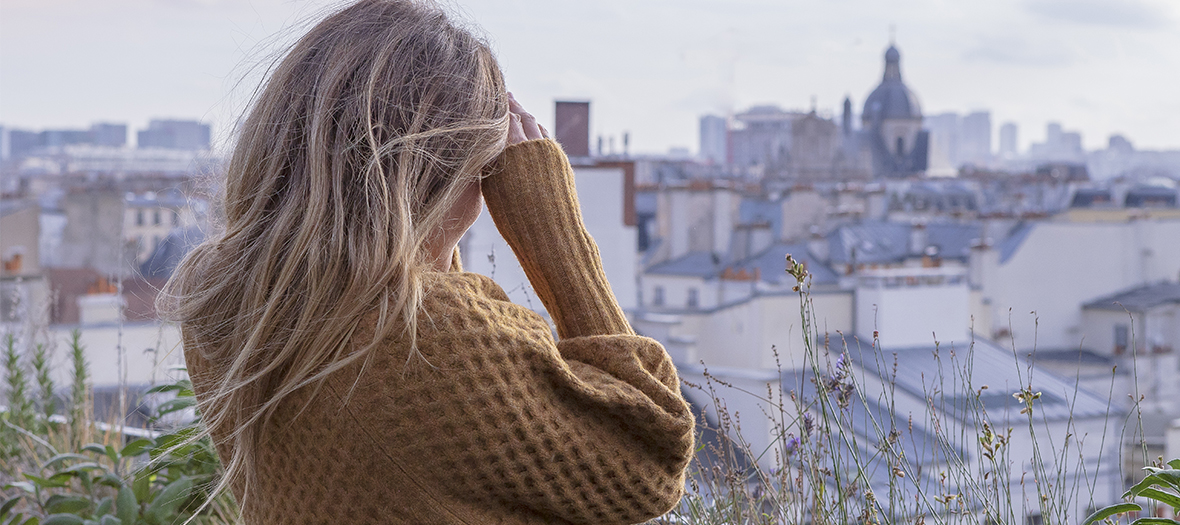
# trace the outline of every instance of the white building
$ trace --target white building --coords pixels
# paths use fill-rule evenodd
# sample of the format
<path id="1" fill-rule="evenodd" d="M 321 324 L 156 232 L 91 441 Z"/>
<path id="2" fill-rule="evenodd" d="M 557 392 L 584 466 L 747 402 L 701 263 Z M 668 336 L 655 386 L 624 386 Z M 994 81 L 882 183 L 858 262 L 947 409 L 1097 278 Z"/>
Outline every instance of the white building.
<path id="1" fill-rule="evenodd" d="M 638 304 L 638 231 L 636 225 L 634 205 L 634 168 L 631 162 L 579 165 L 574 168 L 576 189 L 581 206 L 582 217 L 587 230 L 598 246 L 604 270 L 614 293 L 623 309 L 631 312 Z M 492 277 L 507 293 L 514 302 L 544 313 L 544 309 L 510 247 L 500 235 L 486 208 L 460 242 L 464 270 Z"/>

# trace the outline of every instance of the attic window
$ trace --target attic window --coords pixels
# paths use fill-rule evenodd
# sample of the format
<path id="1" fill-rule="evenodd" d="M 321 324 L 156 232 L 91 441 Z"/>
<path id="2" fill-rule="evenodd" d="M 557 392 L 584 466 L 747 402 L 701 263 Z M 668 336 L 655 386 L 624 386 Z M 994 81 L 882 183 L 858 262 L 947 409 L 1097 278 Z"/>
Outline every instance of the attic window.
<path id="1" fill-rule="evenodd" d="M 699 290 L 696 288 L 689 288 L 687 296 L 687 307 L 691 309 L 695 309 L 699 307 Z"/>

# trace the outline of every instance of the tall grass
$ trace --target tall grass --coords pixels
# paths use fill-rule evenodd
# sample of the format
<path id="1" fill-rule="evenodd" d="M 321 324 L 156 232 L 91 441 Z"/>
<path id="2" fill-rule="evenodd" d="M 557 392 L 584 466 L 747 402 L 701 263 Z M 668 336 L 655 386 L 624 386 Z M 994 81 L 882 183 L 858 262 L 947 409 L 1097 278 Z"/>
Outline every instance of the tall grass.
<path id="1" fill-rule="evenodd" d="M 804 267 L 788 255 L 787 272 L 798 280 L 799 314 L 803 329 L 804 357 L 802 366 L 785 370 L 775 350 L 779 381 L 769 381 L 765 392 L 749 391 L 705 370 L 703 383 L 685 383 L 689 394 L 710 404 L 700 415 L 700 449 L 693 464 L 688 490 L 679 507 L 651 524 L 687 523 L 697 525 L 744 524 L 1078 524 L 1098 506 L 1114 502 L 1100 489 L 1120 481 L 1118 455 L 1121 412 L 1108 401 L 1101 423 L 1074 420 L 1077 383 L 1065 422 L 1052 426 L 1041 413 L 1043 393 L 1034 388 L 1036 368 L 1012 350 L 1012 364 L 1021 382 L 1006 405 L 996 408 L 994 387 L 974 383 L 974 338 L 966 348 L 945 347 L 936 341 L 931 357 L 937 364 L 938 375 L 924 378 L 920 407 L 897 391 L 898 356 L 883 349 L 876 333 L 866 349 L 845 334 L 819 334 L 809 291 L 810 278 Z M 772 420 L 770 445 L 757 450 L 742 434 L 742 418 L 727 407 L 738 396 L 753 396 L 763 411 L 746 417 Z"/>

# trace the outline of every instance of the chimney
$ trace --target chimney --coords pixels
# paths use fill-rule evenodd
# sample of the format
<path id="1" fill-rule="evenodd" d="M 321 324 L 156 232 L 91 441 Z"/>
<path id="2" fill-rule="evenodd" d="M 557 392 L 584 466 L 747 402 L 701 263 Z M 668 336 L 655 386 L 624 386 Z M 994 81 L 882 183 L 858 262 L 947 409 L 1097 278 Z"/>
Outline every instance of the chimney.
<path id="1" fill-rule="evenodd" d="M 590 102 L 557 101 L 555 108 L 555 138 L 562 146 L 567 155 L 571 157 L 590 157 L 589 110 Z"/>
<path id="2" fill-rule="evenodd" d="M 830 245 L 827 239 L 819 233 L 818 227 L 812 226 L 810 236 L 807 246 L 809 254 L 819 262 L 824 263 L 828 263 L 830 256 Z"/>
<path id="3" fill-rule="evenodd" d="M 93 294 L 82 295 L 77 298 L 79 313 L 79 323 L 83 325 L 89 325 L 109 323 L 116 323 L 122 320 L 122 312 L 124 304 L 122 297 L 115 293 L 91 293 Z"/>
<path id="4" fill-rule="evenodd" d="M 925 248 L 929 245 L 928 234 L 925 223 L 917 222 L 912 225 L 910 232 L 909 252 L 911 256 L 921 256 L 925 254 Z"/>

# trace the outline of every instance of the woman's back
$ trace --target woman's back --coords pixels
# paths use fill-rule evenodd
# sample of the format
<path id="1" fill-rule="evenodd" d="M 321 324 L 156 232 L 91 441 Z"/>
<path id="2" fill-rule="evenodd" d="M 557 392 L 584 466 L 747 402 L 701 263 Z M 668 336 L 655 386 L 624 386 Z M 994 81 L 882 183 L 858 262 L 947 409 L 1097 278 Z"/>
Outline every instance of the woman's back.
<path id="1" fill-rule="evenodd" d="M 679 500 L 693 441 L 693 417 L 681 395 L 675 369 L 661 345 L 632 331 L 606 280 L 596 246 L 583 226 L 568 158 L 505 92 L 502 78 L 489 49 L 427 2 L 363 0 L 318 24 L 276 68 L 245 123 L 228 170 L 224 202 L 225 231 L 192 251 L 170 283 L 195 394 L 247 523 L 635 523 L 663 513 Z M 501 289 L 486 277 L 446 269 L 456 242 L 479 213 L 481 192 L 501 234 L 511 246 L 556 326 L 558 341 L 540 315 L 509 302 Z"/>

